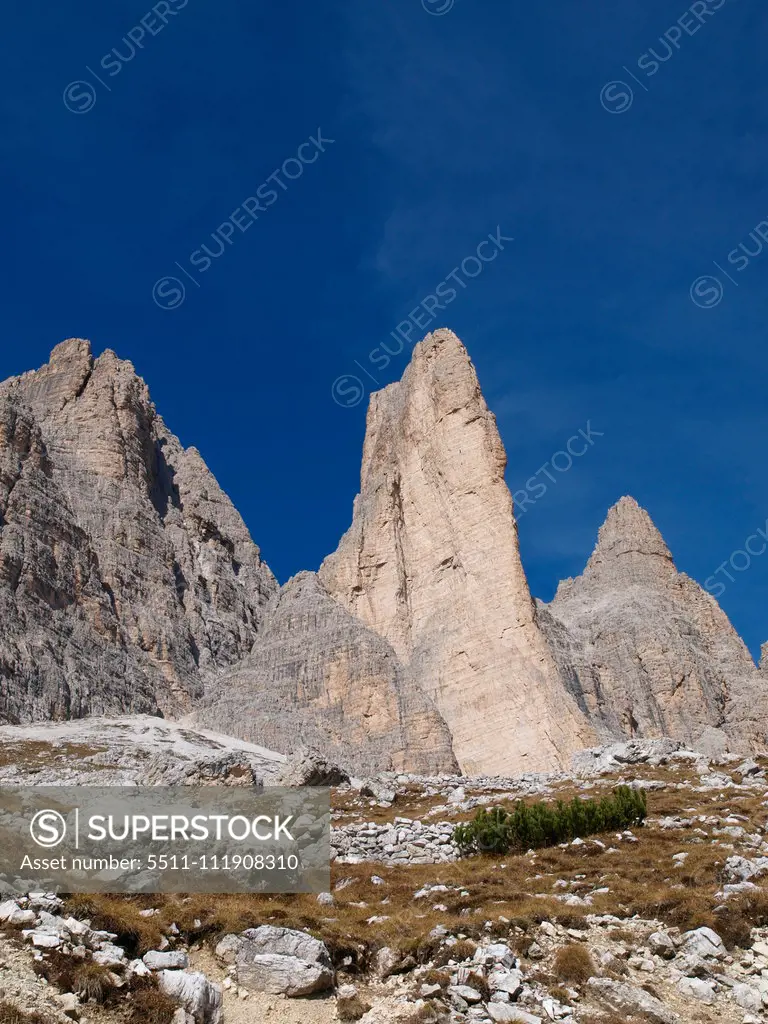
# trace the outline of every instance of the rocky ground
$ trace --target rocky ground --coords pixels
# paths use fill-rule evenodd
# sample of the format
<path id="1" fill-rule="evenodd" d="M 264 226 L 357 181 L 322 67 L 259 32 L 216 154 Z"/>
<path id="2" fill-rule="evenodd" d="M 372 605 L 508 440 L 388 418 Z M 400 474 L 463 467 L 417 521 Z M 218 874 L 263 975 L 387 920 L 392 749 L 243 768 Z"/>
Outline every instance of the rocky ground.
<path id="1" fill-rule="evenodd" d="M 117 718 L 93 718 L 17 726 L 0 725 L 0 781 L 3 785 L 98 786 L 131 785 L 230 784 L 238 777 L 249 784 L 276 781 L 287 759 L 282 755 L 251 743 L 147 715 L 136 715 Z"/>
<path id="2" fill-rule="evenodd" d="M 768 758 L 712 760 L 663 742 L 622 745 L 580 758 L 574 773 L 479 780 L 388 775 L 335 788 L 332 890 L 319 895 L 30 897 L 0 906 L 0 1021 L 58 1024 L 74 1019 L 91 1024 L 310 1024 L 359 1019 L 365 1024 L 443 1021 L 459 1024 L 651 1022 L 655 1024 L 755 1024 L 768 1016 Z M 503 857 L 460 857 L 450 837 L 455 824 L 472 816 L 477 806 L 530 798 L 601 795 L 622 782 L 646 789 L 650 816 L 642 828 Z M 14 1020 L 10 1006 L 24 1012 Z"/>

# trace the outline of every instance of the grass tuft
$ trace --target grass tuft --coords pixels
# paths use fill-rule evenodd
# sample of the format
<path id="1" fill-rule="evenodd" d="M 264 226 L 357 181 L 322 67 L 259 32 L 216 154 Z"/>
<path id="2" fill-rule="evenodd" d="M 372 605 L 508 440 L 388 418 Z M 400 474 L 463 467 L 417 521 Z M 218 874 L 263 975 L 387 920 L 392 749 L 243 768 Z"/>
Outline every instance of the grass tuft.
<path id="1" fill-rule="evenodd" d="M 553 967 L 555 974 L 562 981 L 580 985 L 585 984 L 588 979 L 596 974 L 596 969 L 587 947 L 577 942 L 562 947 L 556 954 Z"/>

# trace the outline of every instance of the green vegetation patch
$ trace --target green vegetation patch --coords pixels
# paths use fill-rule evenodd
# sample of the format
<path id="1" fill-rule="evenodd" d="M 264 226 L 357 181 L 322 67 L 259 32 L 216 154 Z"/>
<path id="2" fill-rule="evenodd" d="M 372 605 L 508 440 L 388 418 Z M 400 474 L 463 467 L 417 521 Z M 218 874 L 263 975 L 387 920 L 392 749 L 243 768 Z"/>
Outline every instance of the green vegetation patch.
<path id="1" fill-rule="evenodd" d="M 488 810 L 480 808 L 471 822 L 456 826 L 454 840 L 464 853 L 503 853 L 555 845 L 567 841 L 608 831 L 619 830 L 642 824 L 647 816 L 646 796 L 644 790 L 634 790 L 627 786 L 618 786 L 611 796 L 584 800 L 577 797 L 567 803 L 562 800 L 527 804 L 520 800 L 512 811 L 499 807 Z"/>

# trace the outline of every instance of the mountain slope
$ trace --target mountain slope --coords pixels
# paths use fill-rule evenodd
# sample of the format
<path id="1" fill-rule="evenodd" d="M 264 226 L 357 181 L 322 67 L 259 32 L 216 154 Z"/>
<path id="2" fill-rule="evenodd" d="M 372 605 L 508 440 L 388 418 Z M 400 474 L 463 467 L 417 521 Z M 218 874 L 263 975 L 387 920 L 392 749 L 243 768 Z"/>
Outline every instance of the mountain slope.
<path id="1" fill-rule="evenodd" d="M 457 771 L 448 729 L 436 709 L 414 680 L 410 679 L 391 646 L 329 596 L 314 573 L 303 572 L 287 583 L 267 610 L 262 629 L 250 655 L 206 687 L 206 694 L 193 719 L 205 726 L 288 753 L 300 746 L 315 747 L 360 775 L 389 769 L 432 774 Z"/>

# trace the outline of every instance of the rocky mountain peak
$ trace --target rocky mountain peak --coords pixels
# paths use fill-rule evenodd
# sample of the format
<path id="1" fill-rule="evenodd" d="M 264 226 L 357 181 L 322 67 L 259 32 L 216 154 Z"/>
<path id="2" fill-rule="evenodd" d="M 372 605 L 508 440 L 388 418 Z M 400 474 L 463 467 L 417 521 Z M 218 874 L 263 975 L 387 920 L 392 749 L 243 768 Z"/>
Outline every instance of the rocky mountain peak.
<path id="1" fill-rule="evenodd" d="M 108 349 L 94 360 L 89 342 L 71 338 L 55 347 L 46 366 L 0 384 L 0 619 L 5 626 L 0 641 L 0 717 L 22 721 L 124 711 L 178 713 L 202 692 L 203 679 L 245 656 L 254 642 L 263 607 L 277 587 L 244 523 L 197 453 L 186 452 L 157 416 L 147 387 L 132 365 Z"/>
<path id="2" fill-rule="evenodd" d="M 671 736 L 704 745 L 746 749 L 768 737 L 768 717 L 764 709 L 764 684 L 745 645 L 716 601 L 688 576 L 677 572 L 670 550 L 647 512 L 633 498 L 625 497 L 612 507 L 599 531 L 598 542 L 582 576 L 562 581 L 551 604 L 540 608 L 540 618 L 567 685 L 592 721 L 603 724 L 610 733 L 631 736 Z"/>
<path id="3" fill-rule="evenodd" d="M 631 496 L 624 496 L 610 509 L 604 522 L 599 531 L 597 543 L 585 569 L 585 575 L 596 575 L 607 572 L 616 573 L 631 577 L 663 574 L 667 575 L 676 571 L 672 555 L 661 534 L 646 511 Z"/>

